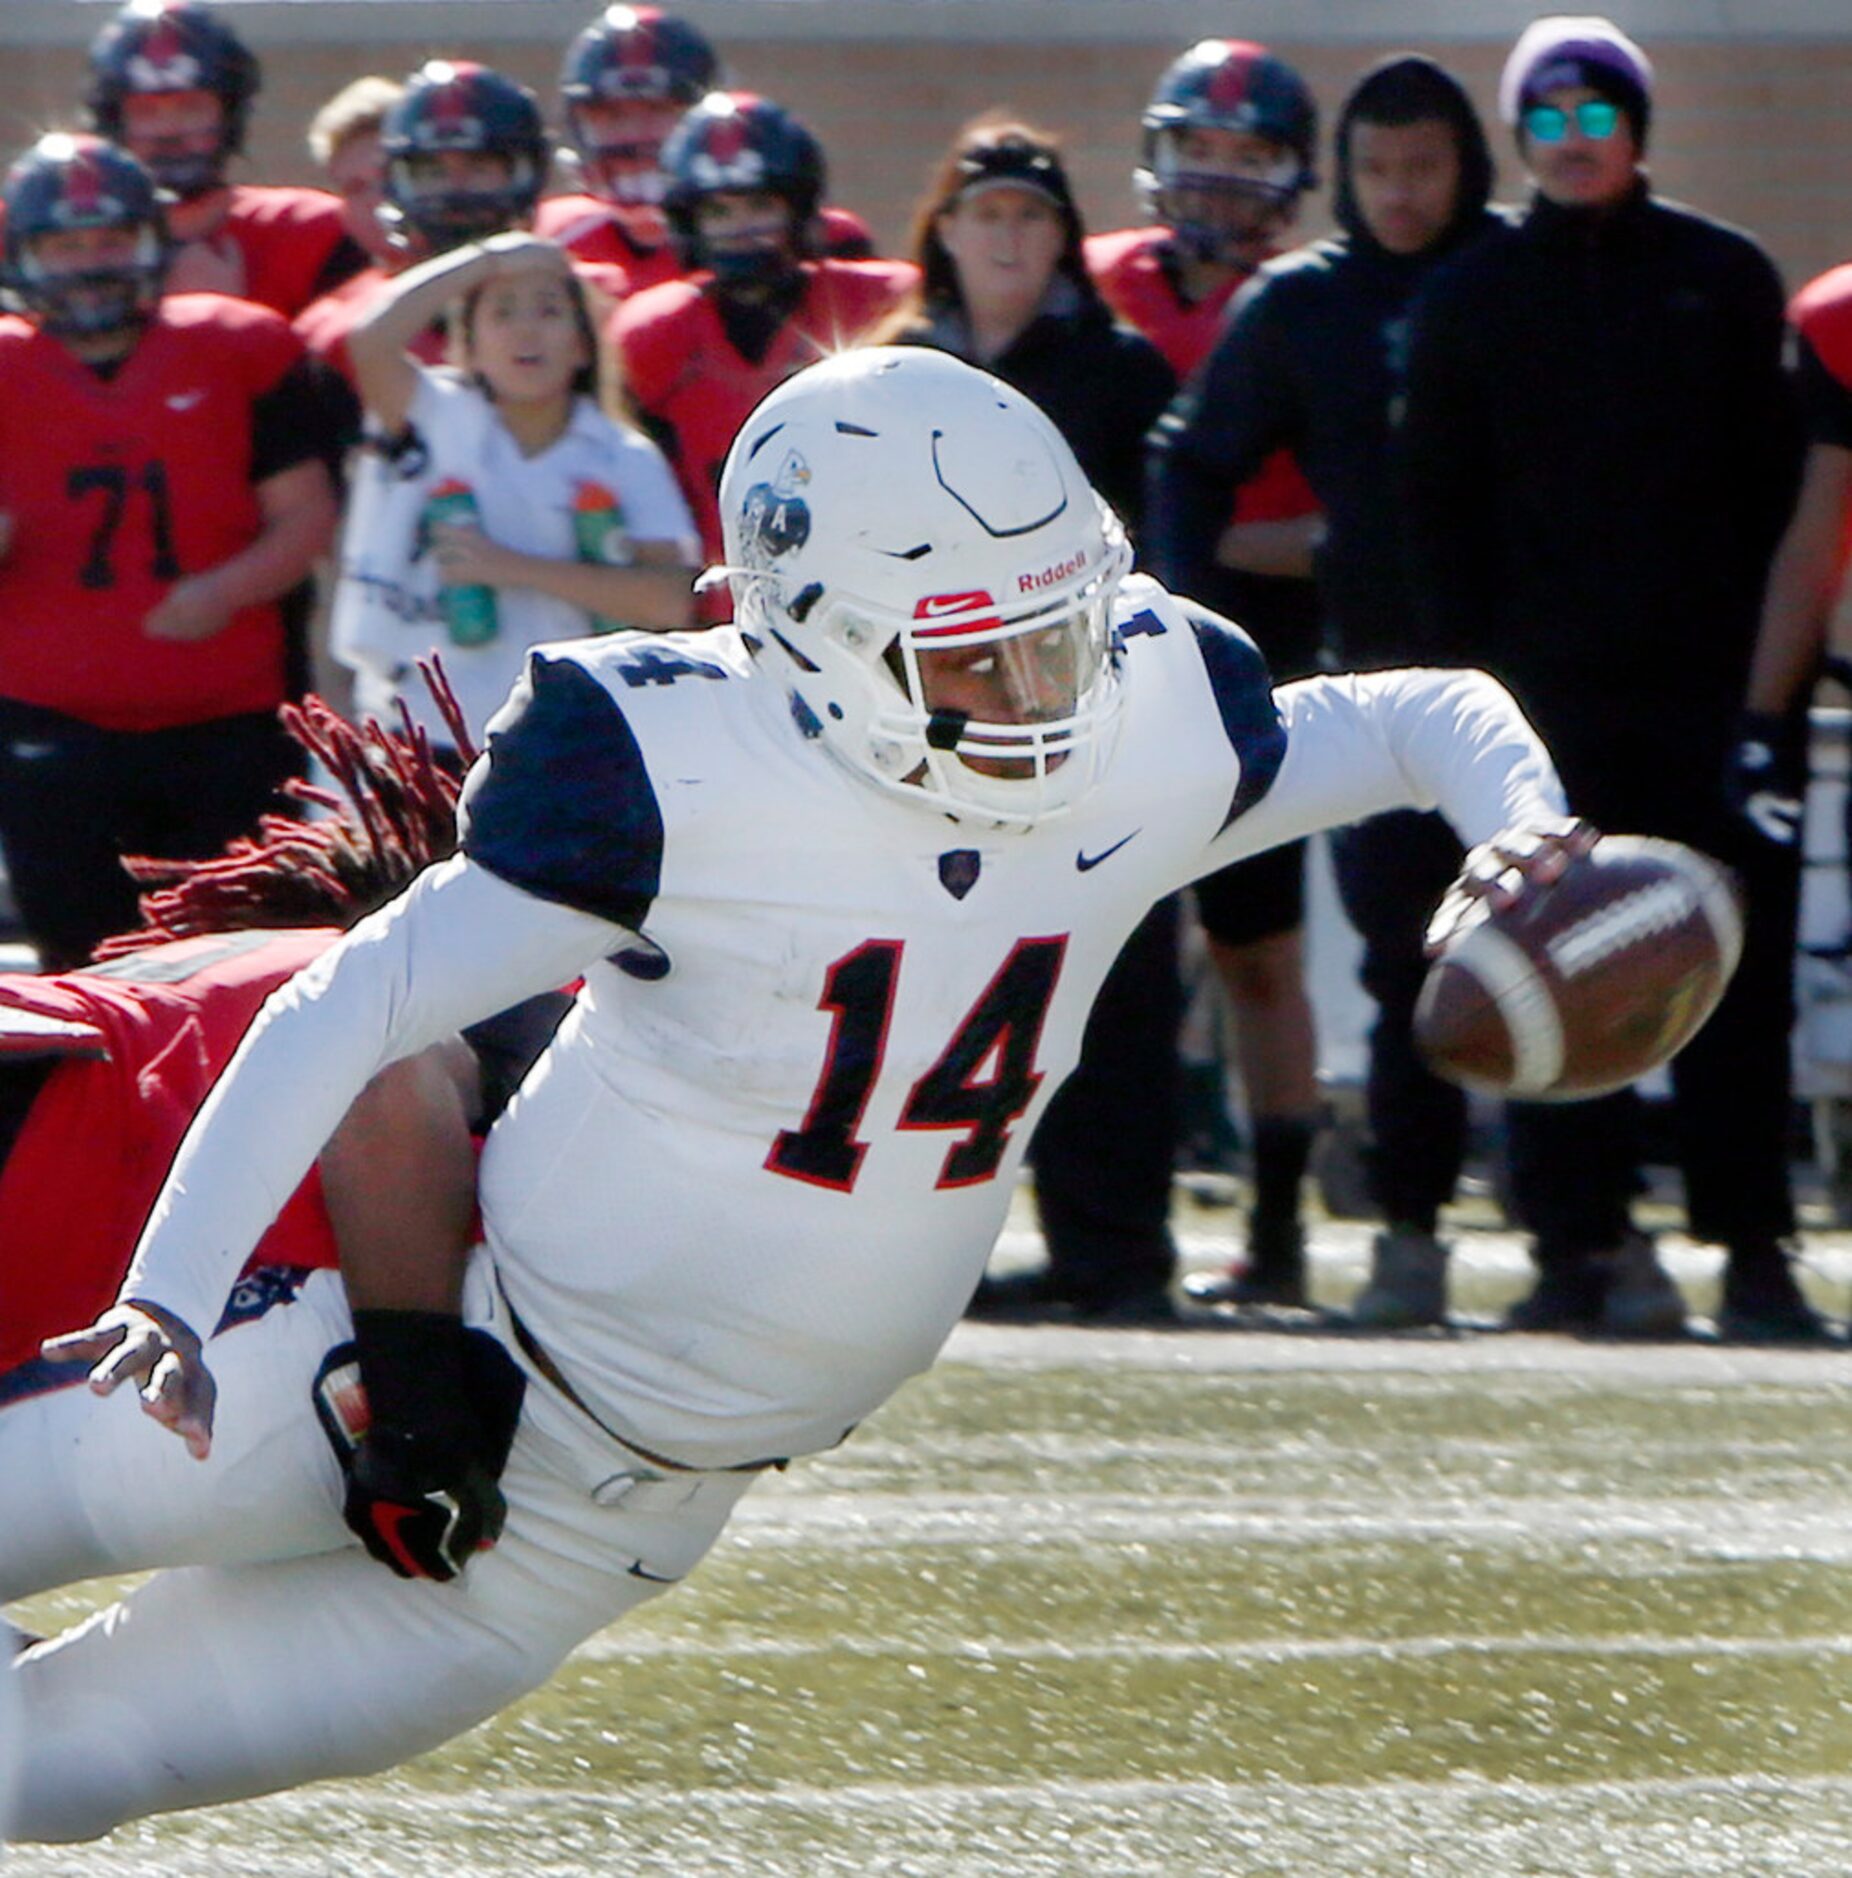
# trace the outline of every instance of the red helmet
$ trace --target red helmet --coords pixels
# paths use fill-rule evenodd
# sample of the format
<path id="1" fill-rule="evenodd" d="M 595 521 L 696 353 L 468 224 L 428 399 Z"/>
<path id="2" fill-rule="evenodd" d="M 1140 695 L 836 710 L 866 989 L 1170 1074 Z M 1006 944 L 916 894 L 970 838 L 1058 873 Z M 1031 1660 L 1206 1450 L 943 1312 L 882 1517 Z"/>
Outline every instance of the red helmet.
<path id="1" fill-rule="evenodd" d="M 228 159 L 243 148 L 250 107 L 259 90 L 262 77 L 257 59 L 231 29 L 197 0 L 132 0 L 95 37 L 88 52 L 91 77 L 85 103 L 95 129 L 115 143 L 124 143 L 123 103 L 129 95 L 199 90 L 217 97 L 223 112 L 216 145 L 211 151 L 152 157 L 145 165 L 161 187 L 183 200 L 220 188 Z"/>
<path id="2" fill-rule="evenodd" d="M 549 146 L 534 94 L 505 75 L 473 62 L 431 60 L 413 74 L 382 122 L 381 139 L 386 165 L 381 220 L 396 231 L 406 231 L 431 252 L 441 252 L 525 222 L 532 214 L 547 176 Z M 493 187 L 433 185 L 420 164 L 449 152 L 492 155 L 507 160 L 507 180 Z"/>
<path id="3" fill-rule="evenodd" d="M 1207 259 L 1251 261 L 1255 241 L 1274 226 L 1303 192 L 1316 185 L 1317 108 L 1300 74 L 1261 45 L 1240 40 L 1205 39 L 1180 57 L 1162 75 L 1142 117 L 1142 159 L 1134 179 L 1149 212 Z M 1242 132 L 1278 147 L 1281 156 L 1268 173 L 1234 176 L 1192 166 L 1183 156 L 1181 138 L 1188 131 Z"/>
<path id="4" fill-rule="evenodd" d="M 719 61 L 709 40 L 693 25 L 650 6 L 612 5 L 578 36 L 565 54 L 560 80 L 567 140 L 579 157 L 586 184 L 614 202 L 651 206 L 659 204 L 668 182 L 661 164 L 662 137 L 632 134 L 617 141 L 599 141 L 580 120 L 584 106 L 633 104 L 685 108 L 695 103 L 717 83 Z"/>
<path id="5" fill-rule="evenodd" d="M 43 137 L 12 165 L 3 187 L 6 218 L 0 284 L 7 305 L 53 334 L 93 334 L 113 331 L 145 321 L 159 300 L 167 258 L 167 237 L 153 179 L 132 156 L 95 135 L 55 133 Z M 100 228 L 136 230 L 136 258 L 131 264 L 47 274 L 33 251 L 37 239 L 51 233 Z"/>

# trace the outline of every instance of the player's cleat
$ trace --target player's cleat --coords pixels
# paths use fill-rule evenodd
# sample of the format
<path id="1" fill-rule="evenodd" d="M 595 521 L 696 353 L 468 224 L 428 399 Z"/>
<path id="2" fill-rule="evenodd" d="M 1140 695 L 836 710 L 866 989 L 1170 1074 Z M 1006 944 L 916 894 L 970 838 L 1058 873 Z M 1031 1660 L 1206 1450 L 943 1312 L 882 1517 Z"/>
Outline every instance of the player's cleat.
<path id="1" fill-rule="evenodd" d="M 1084 1286 L 1050 1264 L 982 1279 L 966 1309 L 966 1317 L 983 1321 L 1028 1323 L 1052 1321 L 1126 1325 L 1175 1322 L 1176 1311 L 1167 1287 L 1152 1281 L 1114 1289 Z"/>
<path id="2" fill-rule="evenodd" d="M 1446 1321 L 1446 1283 L 1448 1248 L 1435 1235 L 1412 1226 L 1400 1226 L 1380 1231 L 1373 1240 L 1371 1275 L 1350 1308 L 1351 1321 L 1363 1329 L 1397 1329 L 1441 1324 Z"/>
<path id="3" fill-rule="evenodd" d="M 1829 1325 L 1807 1302 L 1794 1277 L 1792 1260 L 1778 1244 L 1765 1247 L 1732 1249 L 1724 1274 L 1722 1299 L 1717 1318 L 1719 1332 L 1727 1342 L 1750 1343 L 1825 1344 L 1835 1340 Z"/>
<path id="4" fill-rule="evenodd" d="M 1598 1327 L 1607 1336 L 1641 1339 L 1677 1338 L 1685 1333 L 1688 1309 L 1682 1293 L 1659 1260 L 1651 1237 L 1632 1231 L 1613 1253 L 1598 1263 L 1605 1268 L 1606 1281 Z"/>
<path id="5" fill-rule="evenodd" d="M 1184 1278 L 1184 1293 L 1194 1304 L 1214 1306 L 1309 1308 L 1303 1230 L 1295 1220 L 1278 1224 L 1262 1221 L 1250 1223 L 1247 1257 L 1220 1274 L 1197 1273 Z"/>
<path id="6" fill-rule="evenodd" d="M 1505 1314 L 1504 1328 L 1516 1332 L 1582 1334 L 1596 1329 L 1600 1322 L 1605 1285 L 1600 1274 L 1588 1266 L 1570 1266 L 1544 1270 L 1530 1294 L 1513 1305 Z"/>

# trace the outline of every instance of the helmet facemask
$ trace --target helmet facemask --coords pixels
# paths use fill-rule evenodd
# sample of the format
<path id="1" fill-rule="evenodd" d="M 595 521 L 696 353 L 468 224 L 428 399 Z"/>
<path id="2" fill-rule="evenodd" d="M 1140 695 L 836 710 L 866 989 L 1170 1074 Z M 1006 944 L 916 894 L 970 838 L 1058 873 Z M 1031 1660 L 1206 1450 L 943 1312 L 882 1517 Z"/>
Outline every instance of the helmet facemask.
<path id="1" fill-rule="evenodd" d="M 1268 144 L 1269 155 L 1246 166 L 1242 174 L 1192 163 L 1187 145 L 1195 126 L 1179 124 L 1151 131 L 1147 139 L 1146 163 L 1135 179 L 1147 211 L 1203 262 L 1250 268 L 1263 259 L 1288 222 L 1308 180 L 1304 161 L 1288 146 Z"/>
<path id="2" fill-rule="evenodd" d="M 386 165 L 385 202 L 379 216 L 402 245 L 415 245 L 426 255 L 440 254 L 525 224 L 531 217 L 542 187 L 541 166 L 525 153 L 493 153 L 506 165 L 507 182 L 493 187 L 453 185 L 443 179 L 440 154 L 434 152 L 395 157 Z"/>
<path id="3" fill-rule="evenodd" d="M 130 264 L 62 270 L 46 269 L 36 254 L 35 237 L 18 242 L 16 263 L 8 270 L 7 298 L 45 332 L 54 336 L 88 338 L 141 326 L 151 317 L 160 299 L 167 261 L 166 244 L 160 232 L 149 223 L 136 226 L 135 260 Z"/>
<path id="4" fill-rule="evenodd" d="M 783 575 L 732 569 L 737 619 L 746 632 L 773 642 L 797 668 L 792 689 L 822 736 L 881 786 L 964 819 L 1023 828 L 1067 811 L 1094 785 L 1114 749 L 1122 695 L 1111 623 L 1112 600 L 1131 560 L 1117 523 L 1101 506 L 1109 525 L 1108 552 L 1080 577 L 1006 611 L 986 592 L 929 596 L 906 619 L 854 595 L 813 597 L 808 588 L 791 595 Z"/>

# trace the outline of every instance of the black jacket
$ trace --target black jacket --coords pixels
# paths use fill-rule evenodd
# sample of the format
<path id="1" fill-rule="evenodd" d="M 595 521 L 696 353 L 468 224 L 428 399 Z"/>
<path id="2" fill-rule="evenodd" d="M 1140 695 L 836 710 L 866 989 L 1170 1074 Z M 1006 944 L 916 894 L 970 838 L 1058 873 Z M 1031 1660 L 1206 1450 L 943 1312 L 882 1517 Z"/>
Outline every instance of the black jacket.
<path id="1" fill-rule="evenodd" d="M 1706 740 L 1723 735 L 1745 679 L 1767 567 L 1792 504 L 1798 460 L 1797 425 L 1782 374 L 1783 292 L 1773 265 L 1749 237 L 1647 192 L 1644 183 L 1625 205 L 1603 216 L 1535 200 L 1521 223 L 1438 270 L 1415 308 L 1400 445 L 1405 517 L 1419 596 L 1437 653 L 1485 665 L 1508 681 L 1544 731 L 1675 718 Z"/>
<path id="2" fill-rule="evenodd" d="M 1336 138 L 1338 175 L 1334 208 L 1344 232 L 1269 262 L 1239 295 L 1213 351 L 1168 411 L 1152 436 L 1145 545 L 1155 573 L 1181 592 L 1207 591 L 1214 586 L 1213 555 L 1234 491 L 1277 447 L 1290 447 L 1325 512 L 1328 533 L 1317 569 L 1326 641 L 1345 667 L 1403 663 L 1414 649 L 1414 614 L 1391 492 L 1391 413 L 1410 300 L 1434 266 L 1502 223 L 1486 206 L 1492 167 L 1482 130 L 1463 89 L 1430 62 L 1404 59 L 1389 64 L 1425 66 L 1455 125 L 1463 160 L 1460 198 L 1452 224 L 1434 247 L 1410 258 L 1389 253 L 1372 240 L 1357 213 L 1350 186 L 1349 150 L 1356 98 L 1387 66 L 1365 78 L 1340 117 Z"/>
<path id="3" fill-rule="evenodd" d="M 1175 390 L 1175 375 L 1156 347 L 1131 329 L 1116 324 L 1104 303 L 1059 278 L 1046 306 L 1004 353 L 983 363 L 983 368 L 1025 394 L 1042 409 L 1067 441 L 1088 480 L 1116 511 L 1135 545 L 1141 538 L 1144 436 Z M 972 358 L 968 329 L 956 308 L 929 308 L 922 322 L 897 336 L 900 342 L 933 346 L 968 359 Z"/>

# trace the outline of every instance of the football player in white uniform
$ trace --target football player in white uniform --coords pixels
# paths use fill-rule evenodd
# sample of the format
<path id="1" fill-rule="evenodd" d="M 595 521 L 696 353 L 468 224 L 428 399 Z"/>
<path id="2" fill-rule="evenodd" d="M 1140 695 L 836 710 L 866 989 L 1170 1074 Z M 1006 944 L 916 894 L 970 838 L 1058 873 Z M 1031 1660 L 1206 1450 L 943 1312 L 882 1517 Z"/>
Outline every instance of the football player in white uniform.
<path id="1" fill-rule="evenodd" d="M 77 1340 L 98 1391 L 136 1383 L 146 1416 L 72 1388 L 0 1411 L 0 1597 L 107 1571 L 162 1567 L 109 1614 L 18 1659 L 26 1720 L 18 1831 L 74 1839 L 134 1816 L 385 1767 L 465 1729 L 543 1679 L 580 1639 L 688 1573 L 760 1467 L 834 1444 L 938 1351 L 984 1268 L 1035 1120 L 1076 1057 L 1090 1001 L 1124 939 L 1155 898 L 1244 854 L 1389 807 L 1439 807 L 1475 842 L 1547 878 L 1572 841 L 1550 760 L 1501 688 L 1473 672 L 1379 672 L 1272 688 L 1249 641 L 1128 570 L 1125 542 L 1054 427 L 1017 392 L 942 353 L 881 349 L 842 354 L 786 382 L 747 421 L 720 485 L 737 625 L 700 634 L 572 642 L 537 651 L 466 787 L 463 846 L 274 996 L 185 1141 L 115 1309 Z M 582 975 L 576 1007 L 490 1137 L 479 1175 L 485 1242 L 468 1265 L 460 1312 L 517 1363 L 526 1387 L 503 1476 L 506 1531 L 475 1557 L 455 1537 L 488 1534 L 479 1482 L 430 1472 L 407 1520 L 458 1574 L 436 1585 L 382 1572 L 343 1525 L 343 1466 L 310 1405 L 329 1353 L 354 1333 L 338 1281 L 206 1342 L 246 1249 L 380 1067 L 480 1017 Z"/>

